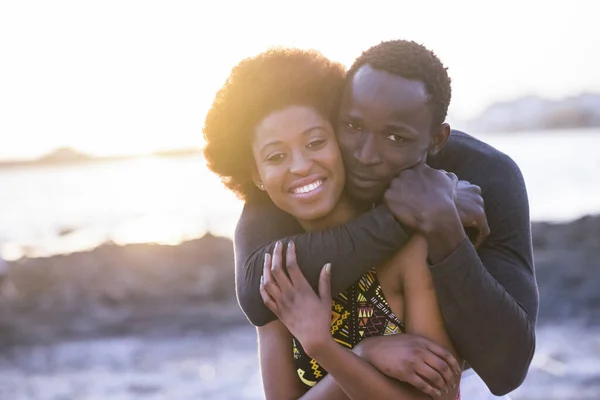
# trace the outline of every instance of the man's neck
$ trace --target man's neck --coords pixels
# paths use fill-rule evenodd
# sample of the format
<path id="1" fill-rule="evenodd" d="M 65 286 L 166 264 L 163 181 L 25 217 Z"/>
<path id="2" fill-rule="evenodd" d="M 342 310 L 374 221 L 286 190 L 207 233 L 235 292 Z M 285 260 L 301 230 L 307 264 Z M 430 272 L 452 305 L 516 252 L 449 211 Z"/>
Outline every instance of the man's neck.
<path id="1" fill-rule="evenodd" d="M 299 219 L 299 223 L 305 231 L 310 231 L 321 230 L 337 226 L 347 222 L 357 217 L 360 213 L 361 208 L 354 203 L 346 196 L 342 196 L 332 211 L 327 215 L 319 219 L 304 221 Z"/>

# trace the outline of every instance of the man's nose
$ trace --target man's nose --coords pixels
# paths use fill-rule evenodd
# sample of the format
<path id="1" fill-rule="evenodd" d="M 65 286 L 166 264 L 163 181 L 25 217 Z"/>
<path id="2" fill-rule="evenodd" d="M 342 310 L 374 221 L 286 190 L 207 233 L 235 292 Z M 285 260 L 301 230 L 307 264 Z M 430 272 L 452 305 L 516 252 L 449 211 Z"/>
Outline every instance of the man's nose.
<path id="1" fill-rule="evenodd" d="M 377 149 L 374 135 L 371 133 L 367 133 L 363 135 L 365 139 L 357 142 L 357 147 L 355 150 L 354 155 L 357 161 L 366 166 L 371 166 L 379 164 L 383 161 L 382 160 Z"/>

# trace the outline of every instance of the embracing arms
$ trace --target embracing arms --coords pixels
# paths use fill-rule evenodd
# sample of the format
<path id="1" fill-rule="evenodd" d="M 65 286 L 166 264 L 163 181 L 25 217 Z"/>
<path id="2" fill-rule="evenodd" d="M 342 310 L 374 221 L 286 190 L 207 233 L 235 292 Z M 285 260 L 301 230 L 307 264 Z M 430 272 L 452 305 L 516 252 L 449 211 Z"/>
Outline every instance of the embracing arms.
<path id="1" fill-rule="evenodd" d="M 313 288 L 317 290 L 317 284 L 322 266 L 327 263 L 332 263 L 333 272 L 340 271 L 332 276 L 332 294 L 337 295 L 351 285 L 373 266 L 381 264 L 384 260 L 392 256 L 409 238 L 385 206 L 380 206 L 359 217 L 355 220 L 331 229 L 304 233 L 294 218 L 279 209 L 271 203 L 262 204 L 246 204 L 237 226 L 235 236 L 236 288 L 239 304 L 250 321 L 258 327 L 272 321 L 276 318 L 263 303 L 259 290 L 260 280 L 265 254 L 272 252 L 275 241 L 285 238 L 284 243 L 293 240 L 296 246 L 298 259 L 303 273 Z"/>
<path id="2" fill-rule="evenodd" d="M 388 394 L 393 394 L 394 398 L 400 400 L 422 400 L 430 398 L 409 387 L 384 376 L 351 351 L 343 348 L 336 343 L 331 346 L 325 346 L 319 354 L 319 359 L 326 362 L 322 365 L 333 369 L 333 375 L 329 374 L 313 387 L 308 390 L 302 385 L 295 369 L 292 353 L 292 336 L 283 323 L 277 320 L 257 328 L 261 374 L 266 400 L 341 400 L 369 398 L 375 399 L 379 398 L 386 399 Z M 371 391 L 371 386 L 379 384 L 381 380 L 389 389 L 385 390 L 380 397 L 374 397 L 375 393 Z M 342 383 L 355 397 L 349 397 L 335 380 L 340 378 Z M 325 353 L 329 348 L 330 354 Z"/>
<path id="3" fill-rule="evenodd" d="M 538 294 L 533 265 L 528 200 L 524 182 L 518 166 L 507 156 L 499 152 L 475 153 L 470 157 L 475 161 L 456 171 L 474 182 L 480 184 L 485 204 L 485 212 L 491 233 L 477 251 L 467 238 L 456 205 L 456 175 L 424 166 L 403 171 L 392 182 L 386 194 L 386 203 L 402 225 L 420 233 L 427 239 L 431 275 L 446 328 L 459 353 L 482 378 L 494 394 L 501 395 L 512 391 L 522 383 L 527 373 L 535 348 L 535 323 L 538 305 Z"/>
<path id="4" fill-rule="evenodd" d="M 430 268 L 446 327 L 459 353 L 482 378 L 494 394 L 500 395 L 510 392 L 520 385 L 527 373 L 535 347 L 535 323 L 538 306 L 538 295 L 533 266 L 528 201 L 523 178 L 516 164 L 506 156 L 498 155 L 493 159 L 476 165 L 478 174 L 472 180 L 481 185 L 491 234 L 477 251 L 456 223 L 448 223 L 440 228 L 438 237 L 459 238 L 458 247 L 450 250 L 450 254 L 429 254 L 432 264 Z M 276 318 L 264 306 L 258 290 L 264 254 L 272 250 L 272 242 L 282 238 L 293 239 L 296 244 L 300 266 L 312 287 L 316 289 L 321 266 L 328 262 L 333 264 L 332 291 L 335 295 L 351 284 L 370 268 L 390 257 L 407 242 L 408 236 L 385 206 L 381 206 L 342 226 L 321 232 L 303 233 L 293 218 L 271 205 L 246 205 L 236 232 L 236 282 L 240 305 L 254 325 L 262 325 Z"/>
<path id="5" fill-rule="evenodd" d="M 296 261 L 293 245 L 288 248 L 286 257 L 287 275 L 283 268 L 282 245 L 277 244 L 272 258 L 267 256 L 264 267 L 263 279 L 260 290 L 264 302 L 280 319 L 258 329 L 259 337 L 274 325 L 283 326 L 299 340 L 309 357 L 313 358 L 331 375 L 335 382 L 324 380 L 307 392 L 303 399 L 332 398 L 342 398 L 340 391 L 331 385 L 336 385 L 351 399 L 387 399 L 391 398 L 408 400 L 427 399 L 426 395 L 408 385 L 387 377 L 358 355 L 335 342 L 330 333 L 331 313 L 330 268 L 324 267 L 320 275 L 319 296 L 315 293 L 301 273 Z M 277 363 L 273 363 L 268 367 L 269 371 L 263 370 L 263 379 L 268 380 L 265 384 L 267 398 L 296 398 L 297 393 L 296 386 L 290 385 L 288 379 L 293 373 L 293 360 L 291 350 L 291 335 L 286 338 L 281 334 L 282 341 L 290 341 L 286 351 L 285 346 L 272 346 L 282 349 L 271 357 L 266 357 L 262 352 L 273 347 L 261 345 L 261 360 L 271 360 L 275 357 L 281 358 Z M 277 375 L 284 370 L 287 377 L 280 384 Z M 272 369 L 274 365 L 278 366 L 282 370 Z M 455 360 L 453 366 L 458 370 L 458 365 Z M 290 392 L 285 394 L 286 386 Z M 330 388 L 323 388 L 326 383 Z M 259 340 L 264 341 L 264 336 Z M 287 366 L 284 359 L 288 360 Z"/>

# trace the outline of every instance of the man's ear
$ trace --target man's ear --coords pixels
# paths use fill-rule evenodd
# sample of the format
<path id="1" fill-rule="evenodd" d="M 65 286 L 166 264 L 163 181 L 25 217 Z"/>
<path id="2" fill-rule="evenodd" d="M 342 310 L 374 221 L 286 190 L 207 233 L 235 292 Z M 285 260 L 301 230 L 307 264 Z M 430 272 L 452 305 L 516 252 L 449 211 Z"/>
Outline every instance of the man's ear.
<path id="1" fill-rule="evenodd" d="M 257 170 L 255 168 L 252 173 L 252 180 L 259 190 L 265 191 L 265 188 L 259 175 Z"/>
<path id="2" fill-rule="evenodd" d="M 444 147 L 447 142 L 450 135 L 451 129 L 449 123 L 442 123 L 437 131 L 433 132 L 431 143 L 428 155 L 436 155 Z"/>

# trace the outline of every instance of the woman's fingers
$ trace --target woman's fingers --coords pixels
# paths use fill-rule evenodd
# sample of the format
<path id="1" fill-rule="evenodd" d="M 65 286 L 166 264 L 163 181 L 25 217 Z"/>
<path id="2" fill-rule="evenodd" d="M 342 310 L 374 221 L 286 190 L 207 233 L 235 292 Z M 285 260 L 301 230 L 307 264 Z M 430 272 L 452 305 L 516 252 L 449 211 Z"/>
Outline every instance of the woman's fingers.
<path id="1" fill-rule="evenodd" d="M 332 298 L 331 293 L 331 263 L 327 263 L 323 268 L 320 275 L 319 284 L 319 297 L 322 302 L 328 306 L 326 307 L 331 307 Z"/>
<path id="2" fill-rule="evenodd" d="M 299 267 L 297 261 L 296 253 L 295 249 L 295 245 L 293 241 L 289 241 L 287 246 L 286 255 L 286 263 L 287 271 L 290 277 L 291 281 L 294 286 L 306 280 Z"/>
<path id="3" fill-rule="evenodd" d="M 304 288 L 311 287 L 302 272 L 297 262 L 296 250 L 294 242 L 290 241 L 287 247 L 286 257 L 286 261 L 287 271 L 291 280 L 293 286 L 297 288 Z"/>
<path id="4" fill-rule="evenodd" d="M 279 287 L 281 291 L 285 293 L 291 291 L 292 284 L 285 271 L 283 267 L 283 246 L 280 240 L 275 245 L 275 246 L 271 263 L 271 270 L 272 276 L 275 281 Z"/>
<path id="5" fill-rule="evenodd" d="M 271 254 L 267 253 L 264 260 L 263 273 L 261 284 L 261 288 L 263 288 L 274 302 L 279 302 L 281 298 L 281 291 L 277 283 L 273 277 L 271 271 L 272 263 L 272 259 Z"/>
<path id="6" fill-rule="evenodd" d="M 276 302 L 272 298 L 267 291 L 264 286 L 264 276 L 261 276 L 260 289 L 260 293 L 263 300 L 263 303 L 276 315 L 278 315 L 278 310 Z"/>

